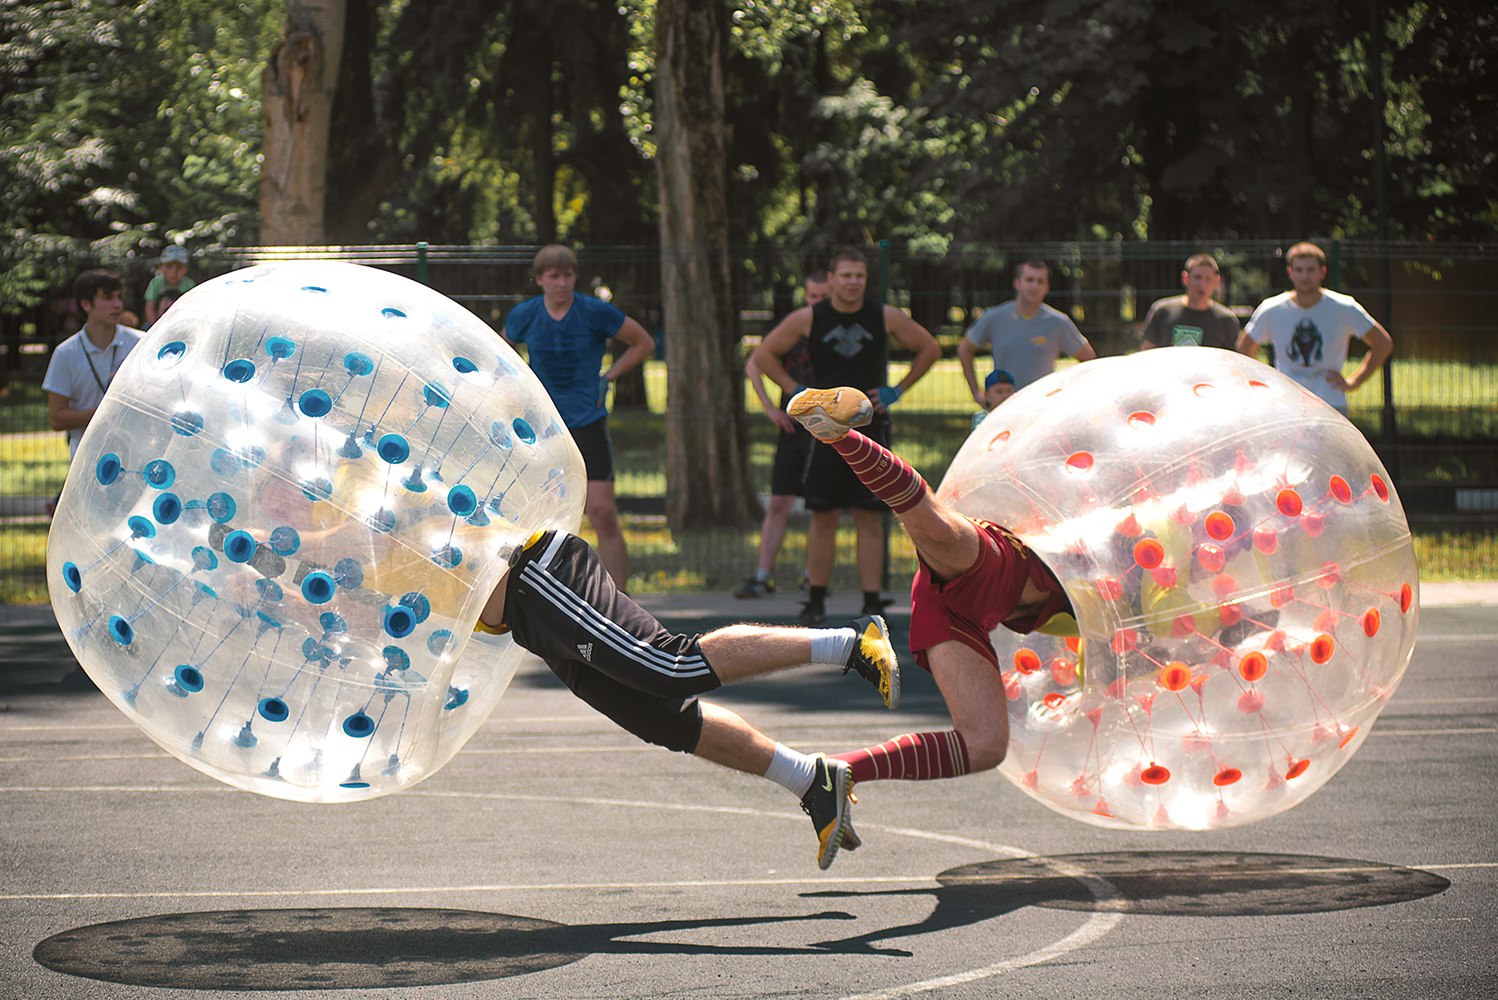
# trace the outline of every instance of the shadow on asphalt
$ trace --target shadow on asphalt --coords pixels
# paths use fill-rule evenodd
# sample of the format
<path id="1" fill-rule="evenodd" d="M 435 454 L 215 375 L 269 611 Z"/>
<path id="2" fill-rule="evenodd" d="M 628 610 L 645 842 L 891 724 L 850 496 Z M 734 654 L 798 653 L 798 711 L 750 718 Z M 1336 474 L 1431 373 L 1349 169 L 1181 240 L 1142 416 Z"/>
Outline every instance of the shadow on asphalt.
<path id="1" fill-rule="evenodd" d="M 1447 879 L 1421 870 L 1364 861 L 1309 856 L 1231 852 L 1136 851 L 997 860 L 954 868 L 935 876 L 940 888 L 853 892 L 827 891 L 804 893 L 805 898 L 824 899 L 931 895 L 937 904 L 930 916 L 919 922 L 820 943 L 820 947 L 837 952 L 856 950 L 891 953 L 874 943 L 907 936 L 932 934 L 994 918 L 1028 907 L 1157 916 L 1210 918 L 1307 914 L 1407 902 L 1438 894 L 1451 885 Z"/>
<path id="2" fill-rule="evenodd" d="M 534 918 L 460 910 L 417 908 L 309 908 L 223 911 L 169 914 L 92 925 L 56 934 L 40 942 L 32 952 L 37 962 L 57 972 L 108 982 L 181 990 L 320 990 L 392 988 L 466 983 L 511 977 L 569 964 L 593 954 L 782 955 L 822 953 L 815 947 L 724 946 L 628 940 L 639 936 L 727 927 L 855 919 L 846 913 L 566 925 Z"/>

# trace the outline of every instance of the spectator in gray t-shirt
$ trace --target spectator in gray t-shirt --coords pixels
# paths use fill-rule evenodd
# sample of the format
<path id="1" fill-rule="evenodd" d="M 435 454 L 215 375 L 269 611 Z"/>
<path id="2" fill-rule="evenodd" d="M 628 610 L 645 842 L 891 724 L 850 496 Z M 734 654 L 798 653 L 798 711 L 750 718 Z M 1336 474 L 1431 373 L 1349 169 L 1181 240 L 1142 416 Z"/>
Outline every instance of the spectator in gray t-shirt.
<path id="1" fill-rule="evenodd" d="M 1222 281 L 1218 264 L 1210 254 L 1198 253 L 1188 258 L 1181 273 L 1181 282 L 1186 294 L 1162 298 L 1152 304 L 1141 326 L 1141 350 L 1165 346 L 1205 346 L 1231 350 L 1235 349 L 1240 328 L 1234 313 L 1213 298 Z"/>
<path id="2" fill-rule="evenodd" d="M 1065 354 L 1081 362 L 1095 359 L 1096 352 L 1069 317 L 1043 302 L 1049 290 L 1049 268 L 1043 261 L 1032 260 L 1019 264 L 1014 281 L 1015 299 L 984 312 L 959 343 L 957 354 L 974 401 L 983 406 L 983 393 L 974 371 L 974 359 L 980 348 L 990 348 L 994 368 L 1012 373 L 1016 388 L 1022 388 L 1052 372 L 1058 355 Z"/>

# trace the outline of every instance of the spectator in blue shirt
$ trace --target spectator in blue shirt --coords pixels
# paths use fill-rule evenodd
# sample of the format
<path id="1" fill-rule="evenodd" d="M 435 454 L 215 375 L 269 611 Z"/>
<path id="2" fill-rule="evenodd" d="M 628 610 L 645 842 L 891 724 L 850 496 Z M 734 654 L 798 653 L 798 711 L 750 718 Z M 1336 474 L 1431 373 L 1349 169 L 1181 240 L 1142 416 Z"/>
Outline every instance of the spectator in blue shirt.
<path id="1" fill-rule="evenodd" d="M 616 586 L 625 591 L 627 576 L 627 546 L 619 523 L 614 490 L 613 450 L 607 427 L 607 392 L 610 383 L 644 362 L 654 350 L 654 341 L 643 326 L 606 301 L 576 291 L 577 257 L 569 247 L 551 244 L 539 250 L 534 261 L 534 279 L 542 294 L 515 307 L 507 317 L 502 335 L 512 346 L 523 343 L 527 345 L 529 365 L 546 389 L 583 455 L 588 479 L 585 510 L 597 537 L 597 550 Z M 610 340 L 618 338 L 628 349 L 600 375 L 600 370 Z"/>

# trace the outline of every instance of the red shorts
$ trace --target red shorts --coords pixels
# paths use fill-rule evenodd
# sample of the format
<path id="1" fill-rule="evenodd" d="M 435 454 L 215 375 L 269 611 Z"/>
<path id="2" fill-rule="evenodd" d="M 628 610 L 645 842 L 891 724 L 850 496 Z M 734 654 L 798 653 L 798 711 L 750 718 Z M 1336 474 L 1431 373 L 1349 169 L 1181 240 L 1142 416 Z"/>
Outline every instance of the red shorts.
<path id="1" fill-rule="evenodd" d="M 1067 606 L 1067 597 L 1052 573 L 1034 553 L 1005 528 L 973 518 L 980 531 L 980 553 L 974 564 L 965 572 L 941 583 L 922 560 L 911 585 L 910 647 L 920 667 L 929 671 L 926 653 L 932 647 L 951 640 L 961 641 L 998 668 L 997 658 L 988 635 L 1001 624 L 1016 632 L 1027 633 Z M 1049 594 L 1039 614 L 1023 620 L 1011 620 L 1029 581 Z"/>

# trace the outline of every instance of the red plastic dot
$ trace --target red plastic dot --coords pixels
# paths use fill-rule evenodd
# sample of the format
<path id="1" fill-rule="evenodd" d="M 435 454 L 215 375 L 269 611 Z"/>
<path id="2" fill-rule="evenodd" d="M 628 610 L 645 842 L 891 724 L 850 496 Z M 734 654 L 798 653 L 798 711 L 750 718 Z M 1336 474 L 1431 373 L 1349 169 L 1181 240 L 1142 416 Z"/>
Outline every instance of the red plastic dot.
<path id="1" fill-rule="evenodd" d="M 1189 666 L 1179 661 L 1173 661 L 1160 670 L 1157 676 L 1157 683 L 1163 688 L 1170 691 L 1180 691 L 1189 686 L 1192 676 Z"/>
<path id="2" fill-rule="evenodd" d="M 1226 540 L 1232 536 L 1235 525 L 1232 517 L 1225 512 L 1217 511 L 1208 515 L 1205 520 L 1205 530 L 1210 537 L 1219 541 Z"/>
<path id="3" fill-rule="evenodd" d="M 1137 428 L 1152 426 L 1155 422 L 1155 417 L 1152 413 L 1145 411 L 1137 411 L 1128 415 L 1127 422 L 1131 426 Z"/>
<path id="4" fill-rule="evenodd" d="M 1280 512 L 1288 517 L 1295 517 L 1299 515 L 1304 507 L 1300 496 L 1294 489 L 1281 489 L 1276 497 L 1276 505 Z"/>
<path id="5" fill-rule="evenodd" d="M 1008 429 L 999 431 L 990 441 L 988 446 L 991 451 L 998 446 L 1008 441 L 1011 437 L 1011 433 Z"/>
<path id="6" fill-rule="evenodd" d="M 1052 658 L 1049 666 L 1052 679 L 1054 683 L 1061 687 L 1069 687 L 1077 681 L 1077 667 L 1075 662 L 1061 657 Z"/>
<path id="7" fill-rule="evenodd" d="M 1237 605 L 1223 605 L 1218 609 L 1219 619 L 1223 627 L 1231 627 L 1240 623 L 1245 616 L 1243 610 Z"/>
<path id="8" fill-rule="evenodd" d="M 1264 702 L 1264 695 L 1256 689 L 1252 689 L 1243 692 L 1238 699 L 1237 708 L 1246 714 L 1253 714 L 1262 710 Z"/>
<path id="9" fill-rule="evenodd" d="M 1183 614 L 1173 619 L 1171 630 L 1173 636 L 1180 638 L 1193 634 L 1197 631 L 1195 617 L 1191 614 Z"/>
<path id="10" fill-rule="evenodd" d="M 1346 748 L 1356 735 L 1360 727 L 1355 725 L 1343 738 L 1339 744 L 1339 748 Z"/>
<path id="11" fill-rule="evenodd" d="M 1061 392 L 1064 386 L 1060 386 L 1046 393 L 1046 398 L 1053 397 Z"/>
<path id="12" fill-rule="evenodd" d="M 1171 776 L 1169 770 L 1163 766 L 1153 763 L 1140 773 L 1140 779 L 1145 783 L 1151 785 L 1161 785 L 1169 781 Z"/>
<path id="13" fill-rule="evenodd" d="M 1226 555 L 1222 548 L 1214 544 L 1204 543 L 1197 547 L 1196 556 L 1201 567 L 1210 573 L 1218 573 L 1225 567 Z"/>
<path id="14" fill-rule="evenodd" d="M 1256 549 L 1265 554 L 1272 554 L 1278 550 L 1278 536 L 1274 529 L 1267 527 L 1260 527 L 1254 530 L 1253 542 Z"/>
<path id="15" fill-rule="evenodd" d="M 1055 692 L 1051 692 L 1044 695 L 1043 702 L 1045 707 L 1053 711 L 1058 710 L 1065 702 L 1065 696 Z"/>
<path id="16" fill-rule="evenodd" d="M 1193 393 L 1199 397 L 1206 397 L 1215 391 L 1215 387 L 1209 383 L 1198 383 L 1192 387 Z"/>
<path id="17" fill-rule="evenodd" d="M 1132 513 L 1124 518 L 1117 526 L 1115 530 L 1119 535 L 1130 538 L 1136 538 L 1140 536 L 1143 530 Z"/>
<path id="18" fill-rule="evenodd" d="M 1227 574 L 1220 574 L 1213 578 L 1212 586 L 1214 594 L 1218 600 L 1223 600 L 1236 591 L 1239 587 L 1234 576 Z"/>
<path id="19" fill-rule="evenodd" d="M 1347 480 L 1339 475 L 1333 475 L 1330 480 L 1330 490 L 1333 496 L 1339 501 L 1345 503 L 1349 502 L 1352 494 L 1350 485 Z"/>
<path id="20" fill-rule="evenodd" d="M 1160 566 L 1164 559 L 1165 553 L 1163 545 L 1157 539 L 1143 539 L 1134 546 L 1133 554 L 1136 562 L 1141 568 L 1152 569 Z"/>
<path id="21" fill-rule="evenodd" d="M 1408 613 L 1413 605 L 1413 592 L 1412 587 L 1408 584 L 1403 584 L 1399 593 L 1399 604 L 1402 613 Z"/>
<path id="22" fill-rule="evenodd" d="M 1267 658 L 1260 652 L 1255 651 L 1247 654 L 1239 661 L 1239 673 L 1247 681 L 1251 683 L 1256 682 L 1264 677 L 1267 673 Z"/>
<path id="23" fill-rule="evenodd" d="M 1028 675 L 1037 671 L 1041 666 L 1041 660 L 1039 656 L 1033 649 L 1021 648 L 1014 655 L 1013 660 L 1015 667 L 1020 673 Z"/>
<path id="24" fill-rule="evenodd" d="M 1318 665 L 1327 663 L 1335 653 L 1335 642 L 1331 636 L 1323 633 L 1317 636 L 1310 645 L 1310 654 L 1313 661 Z"/>
<path id="25" fill-rule="evenodd" d="M 1023 692 L 1021 679 L 1017 672 L 1011 671 L 1003 674 L 1002 679 L 1007 699 L 1011 701 L 1017 701 L 1022 696 Z"/>
<path id="26" fill-rule="evenodd" d="M 1079 653 L 1081 648 L 1081 638 L 1078 636 L 1066 636 L 1063 641 L 1067 649 L 1074 653 Z"/>
<path id="27" fill-rule="evenodd" d="M 1388 502 L 1390 497 L 1389 487 L 1382 477 L 1374 473 L 1371 477 L 1371 483 L 1374 490 L 1381 501 Z"/>
<path id="28" fill-rule="evenodd" d="M 1302 530 L 1310 537 L 1314 538 L 1318 537 L 1323 533 L 1325 524 L 1325 514 L 1315 511 L 1306 511 L 1301 519 Z"/>
<path id="29" fill-rule="evenodd" d="M 1122 653 L 1134 649 L 1138 642 L 1138 635 L 1135 630 L 1128 628 L 1121 628 L 1115 634 L 1112 640 L 1111 647 L 1115 653 Z"/>
<path id="30" fill-rule="evenodd" d="M 1288 584 L 1277 588 L 1271 592 L 1270 599 L 1271 605 L 1276 608 L 1280 608 L 1284 606 L 1294 599 L 1294 590 L 1292 586 Z"/>
<path id="31" fill-rule="evenodd" d="M 1309 768 L 1311 762 L 1307 759 L 1301 759 L 1294 762 L 1286 773 L 1286 780 L 1297 778 Z"/>
<path id="32" fill-rule="evenodd" d="M 1321 565 L 1321 574 L 1317 580 L 1318 585 L 1325 589 L 1331 589 L 1342 581 L 1342 572 L 1339 564 L 1333 561 L 1329 561 Z"/>
<path id="33" fill-rule="evenodd" d="M 1250 379 L 1248 384 L 1252 388 L 1261 389 L 1265 389 L 1269 388 L 1268 384 L 1262 381 L 1254 379 Z"/>
<path id="34" fill-rule="evenodd" d="M 1214 785 L 1220 787 L 1224 787 L 1234 784 L 1242 778 L 1242 772 L 1236 768 L 1228 767 L 1221 770 L 1214 776 L 1213 781 Z"/>
<path id="35" fill-rule="evenodd" d="M 1160 566 L 1151 571 L 1152 578 L 1156 585 L 1162 589 L 1167 590 L 1173 589 L 1177 585 L 1178 579 L 1177 570 L 1172 566 Z"/>
<path id="36" fill-rule="evenodd" d="M 1118 580 L 1108 577 L 1101 577 L 1095 582 L 1099 595 L 1106 601 L 1113 602 L 1122 598 L 1124 591 L 1122 584 Z"/>
<path id="37" fill-rule="evenodd" d="M 1092 468 L 1094 461 L 1092 454 L 1087 452 L 1076 452 L 1067 458 L 1066 465 L 1074 471 L 1085 471 Z"/>
<path id="38" fill-rule="evenodd" d="M 1362 619 L 1363 630 L 1367 636 L 1371 638 L 1377 634 L 1379 630 L 1381 622 L 1381 617 L 1379 612 L 1375 609 L 1370 608 L 1364 615 Z"/>

